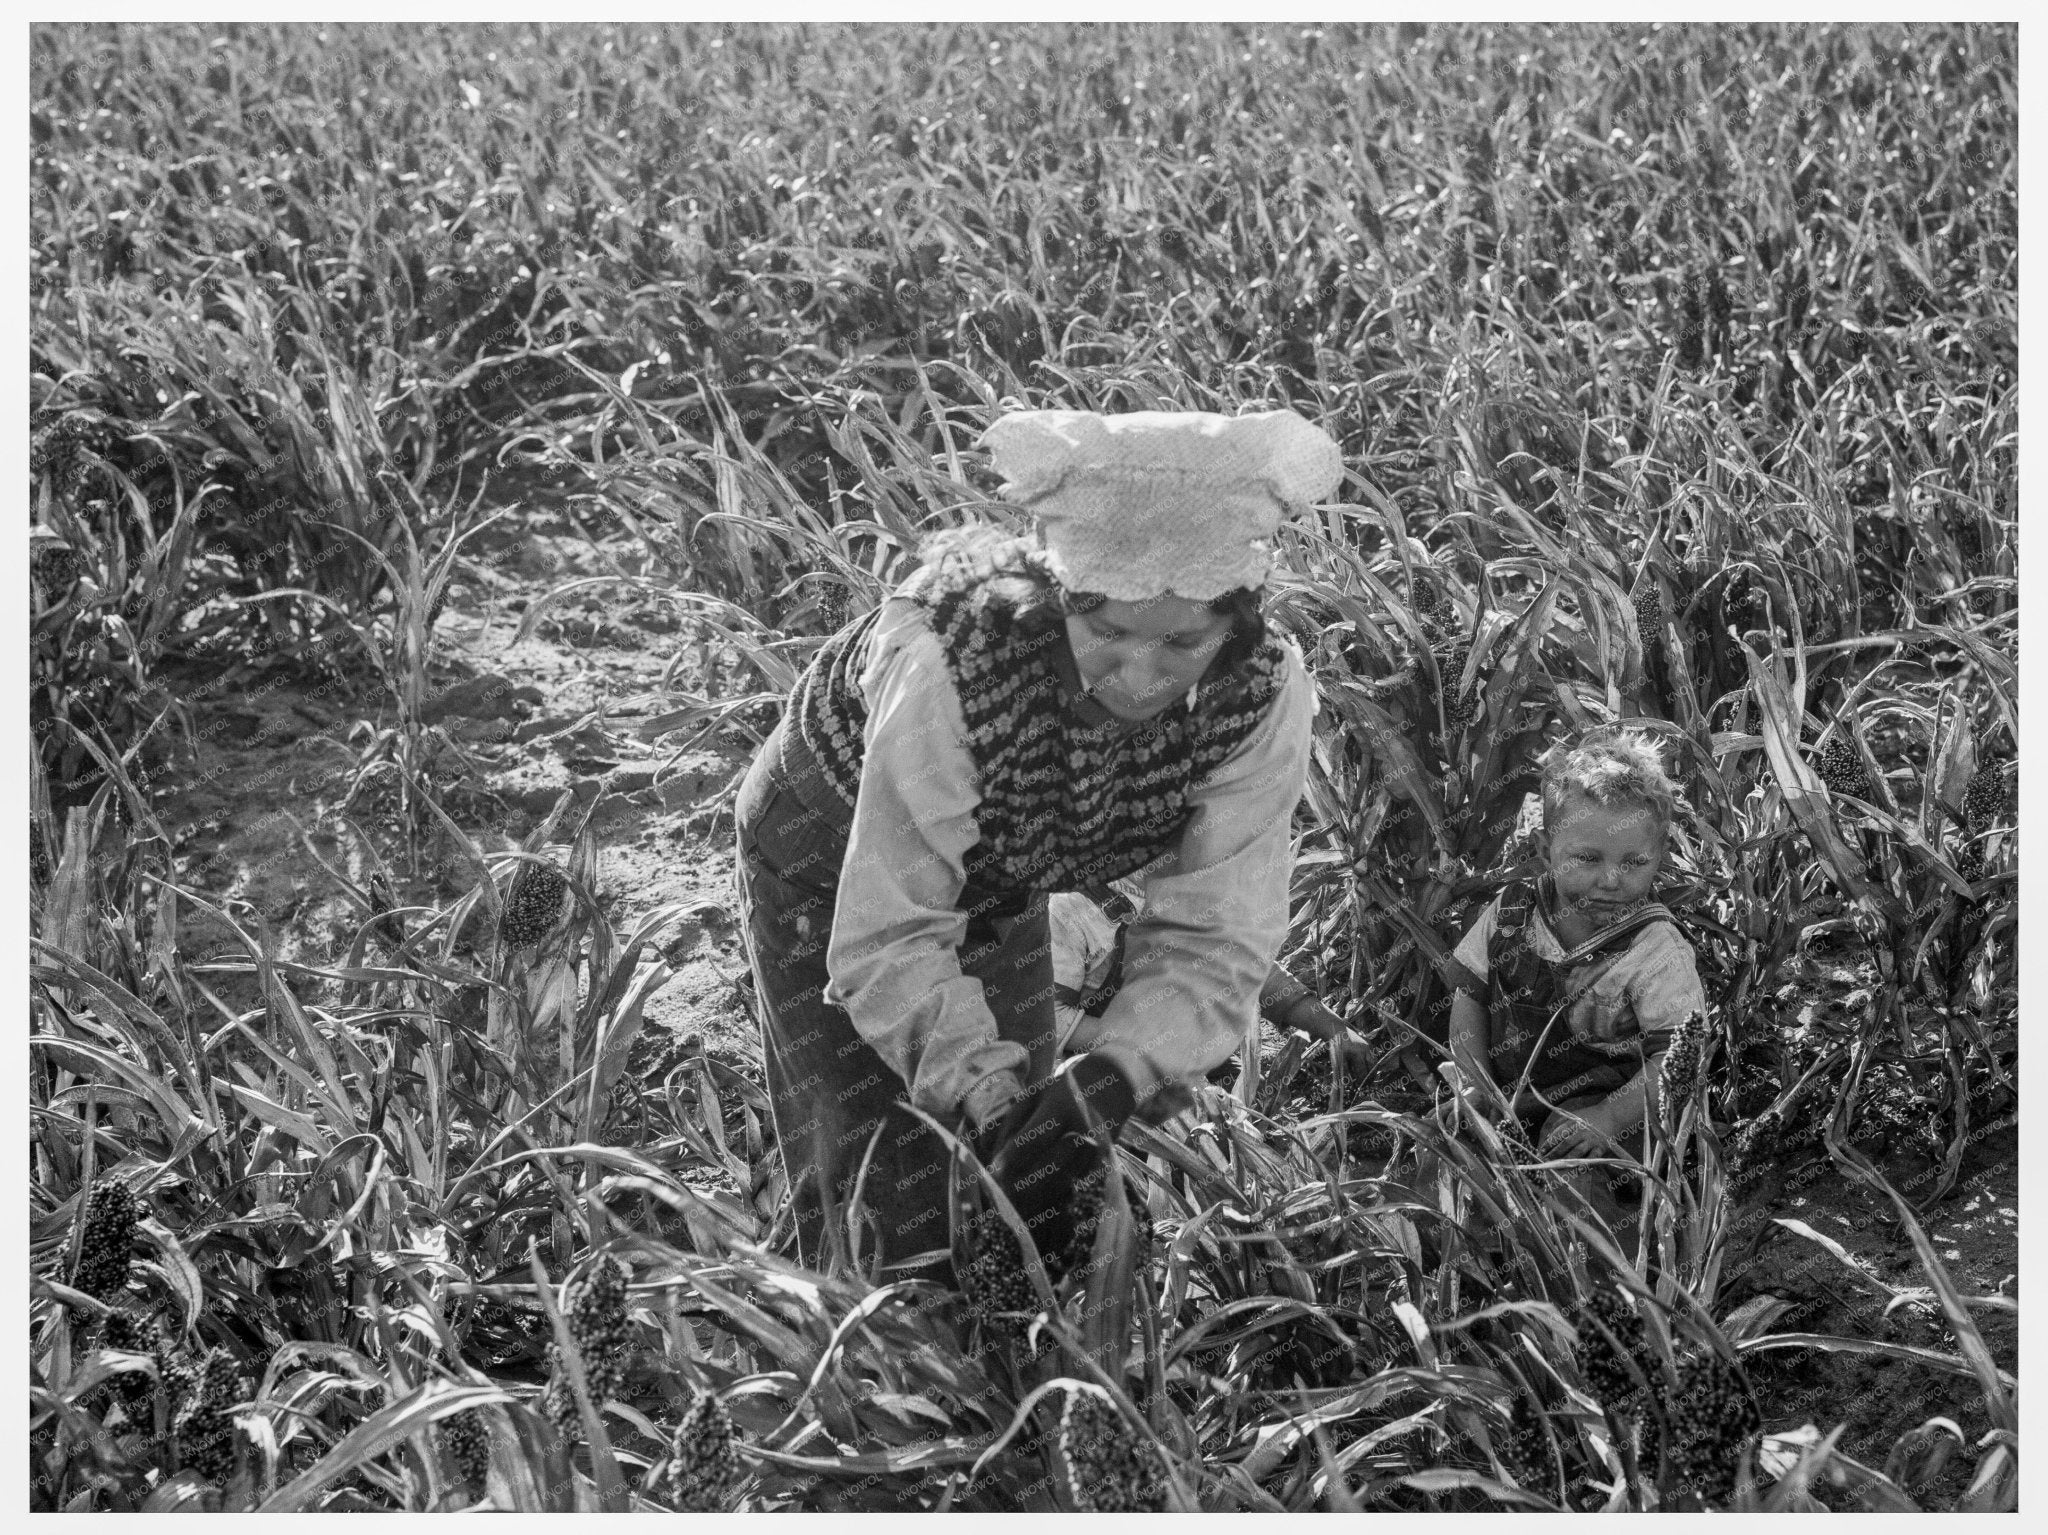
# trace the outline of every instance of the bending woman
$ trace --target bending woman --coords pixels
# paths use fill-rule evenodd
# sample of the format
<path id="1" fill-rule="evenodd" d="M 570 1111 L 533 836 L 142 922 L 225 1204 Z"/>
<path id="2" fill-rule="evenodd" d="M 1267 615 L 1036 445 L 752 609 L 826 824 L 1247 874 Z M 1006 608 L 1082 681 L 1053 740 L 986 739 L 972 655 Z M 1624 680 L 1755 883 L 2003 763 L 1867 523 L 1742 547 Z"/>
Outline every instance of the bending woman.
<path id="1" fill-rule="evenodd" d="M 1009 498 L 1035 515 L 1035 536 L 1014 539 L 988 528 L 935 536 L 916 575 L 821 647 L 743 783 L 737 807 L 742 922 L 757 988 L 768 1083 L 806 1264 L 823 1263 L 856 1190 L 874 1228 L 865 1250 L 902 1275 L 946 1260 L 947 1152 L 904 1100 L 975 1142 L 1045 1251 L 1065 1243 L 1073 1184 L 1092 1167 L 1087 1112 L 1115 1133 L 1134 1112 L 1156 1122 L 1187 1101 L 1186 1083 L 1223 1063 L 1246 1037 L 1286 927 L 1291 815 L 1303 791 L 1314 697 L 1298 652 L 1267 634 L 1258 605 L 1281 516 L 1332 495 L 1342 474 L 1336 444 L 1296 414 L 1014 412 L 982 436 Z M 1128 932 L 1123 983 L 1090 1049 L 1054 1077 L 1058 1041 L 1046 898 L 1137 873 L 1145 899 Z"/>

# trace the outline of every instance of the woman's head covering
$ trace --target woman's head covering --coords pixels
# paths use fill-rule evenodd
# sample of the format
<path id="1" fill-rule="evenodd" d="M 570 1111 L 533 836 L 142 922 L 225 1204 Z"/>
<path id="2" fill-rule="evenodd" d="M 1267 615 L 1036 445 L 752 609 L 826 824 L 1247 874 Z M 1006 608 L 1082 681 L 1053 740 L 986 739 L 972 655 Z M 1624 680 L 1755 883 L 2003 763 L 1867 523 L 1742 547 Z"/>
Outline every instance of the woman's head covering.
<path id="1" fill-rule="evenodd" d="M 1333 495 L 1342 477 L 1341 454 L 1328 434 L 1287 410 L 1234 416 L 1203 412 L 1138 412 L 1119 415 L 1037 409 L 1010 413 L 996 420 L 980 438 L 1005 482 L 1003 496 L 1027 507 L 1040 522 L 1052 570 L 1069 589 L 1131 602 L 1169 593 L 1199 601 L 1263 584 L 1271 564 L 1274 533 L 1283 517 Z"/>

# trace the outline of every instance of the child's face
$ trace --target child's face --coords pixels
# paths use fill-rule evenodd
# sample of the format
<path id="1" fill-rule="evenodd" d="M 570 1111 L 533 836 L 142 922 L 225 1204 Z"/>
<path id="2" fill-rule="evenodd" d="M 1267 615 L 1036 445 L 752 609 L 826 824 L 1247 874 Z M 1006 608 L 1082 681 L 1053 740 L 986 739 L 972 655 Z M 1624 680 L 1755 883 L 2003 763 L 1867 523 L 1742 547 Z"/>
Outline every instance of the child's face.
<path id="1" fill-rule="evenodd" d="M 1636 805 L 1603 806 L 1577 794 L 1566 796 L 1545 831 L 1545 856 L 1561 906 L 1582 911 L 1599 926 L 1613 921 L 1648 898 L 1662 865 L 1665 848 L 1665 828 L 1651 809 Z"/>

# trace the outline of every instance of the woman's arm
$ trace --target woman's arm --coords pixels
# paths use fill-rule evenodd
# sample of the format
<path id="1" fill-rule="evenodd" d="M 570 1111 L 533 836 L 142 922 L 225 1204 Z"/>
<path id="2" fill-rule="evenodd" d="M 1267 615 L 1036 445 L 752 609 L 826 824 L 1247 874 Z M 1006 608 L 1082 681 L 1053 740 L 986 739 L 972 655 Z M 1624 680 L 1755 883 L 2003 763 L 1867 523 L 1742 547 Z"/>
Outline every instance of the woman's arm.
<path id="1" fill-rule="evenodd" d="M 878 623 L 861 683 L 868 710 L 863 768 L 827 949 L 827 1000 L 845 1008 L 856 1029 L 907 1085 L 914 1105 L 943 1119 L 963 1113 L 976 1130 L 998 1116 L 1023 1086 L 1026 1047 L 1000 1038 L 979 981 L 962 974 L 957 954 L 968 920 L 959 907 L 966 853 L 978 838 L 973 812 L 978 802 L 960 707 L 938 643 L 914 604 L 897 601 Z"/>
<path id="2" fill-rule="evenodd" d="M 1200 1076 L 1228 1059 L 1250 1033 L 1261 991 L 1286 933 L 1292 856 L 1291 821 L 1304 786 L 1314 696 L 1304 668 L 1291 648 L 1281 686 L 1265 720 L 1190 798 L 1192 814 L 1178 847 L 1144 872 L 1145 903 L 1127 928 L 1124 983 L 1105 1013 L 1097 1047 L 1131 1076 L 1141 1102 L 1156 1090 Z"/>

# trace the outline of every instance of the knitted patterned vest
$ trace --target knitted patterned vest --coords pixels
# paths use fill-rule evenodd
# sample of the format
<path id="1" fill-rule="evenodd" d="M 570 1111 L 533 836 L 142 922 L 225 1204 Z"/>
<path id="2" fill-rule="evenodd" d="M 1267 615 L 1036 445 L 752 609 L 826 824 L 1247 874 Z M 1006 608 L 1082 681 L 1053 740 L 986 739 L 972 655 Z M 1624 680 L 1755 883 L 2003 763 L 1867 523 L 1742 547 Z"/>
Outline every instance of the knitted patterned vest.
<path id="1" fill-rule="evenodd" d="M 967 854 L 968 904 L 1013 905 L 1017 897 L 1100 884 L 1135 871 L 1174 847 L 1191 813 L 1187 798 L 1258 728 L 1278 694 L 1285 654 L 1269 636 L 1231 676 L 1203 679 L 1192 711 L 1184 698 L 1142 725 L 1089 724 L 1068 707 L 1060 663 L 1071 666 L 1055 585 L 1020 541 L 957 553 L 916 573 L 898 592 L 921 606 L 941 646 L 962 710 L 980 798 L 974 813 L 979 839 Z M 879 609 L 841 631 L 820 650 L 793 693 L 790 712 L 805 744 L 845 807 L 853 807 L 859 779 L 866 710 L 857 685 Z"/>

